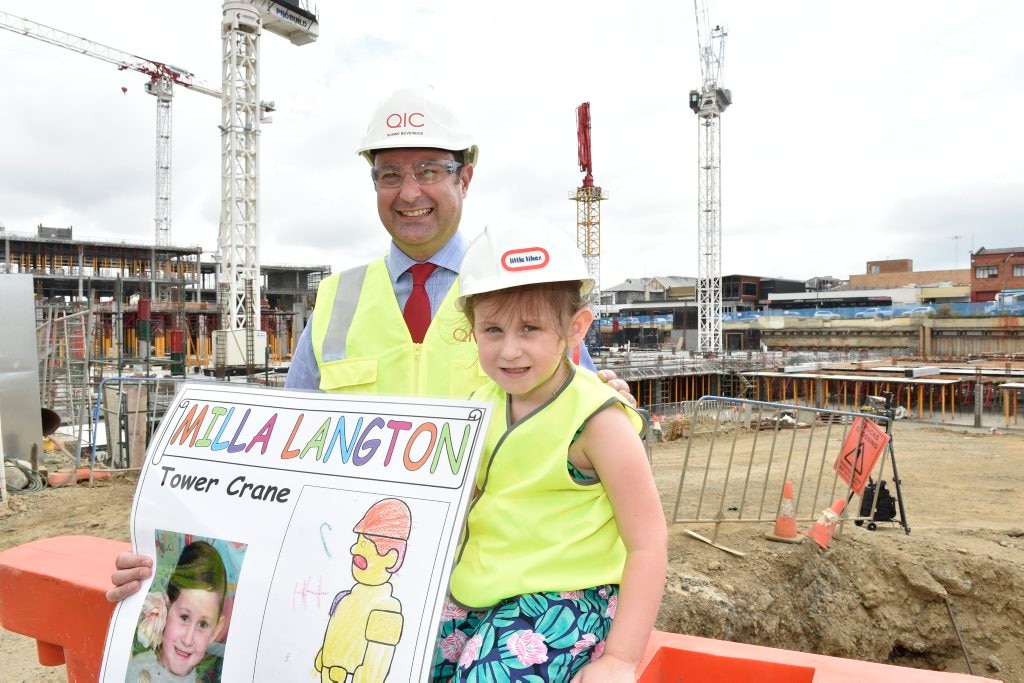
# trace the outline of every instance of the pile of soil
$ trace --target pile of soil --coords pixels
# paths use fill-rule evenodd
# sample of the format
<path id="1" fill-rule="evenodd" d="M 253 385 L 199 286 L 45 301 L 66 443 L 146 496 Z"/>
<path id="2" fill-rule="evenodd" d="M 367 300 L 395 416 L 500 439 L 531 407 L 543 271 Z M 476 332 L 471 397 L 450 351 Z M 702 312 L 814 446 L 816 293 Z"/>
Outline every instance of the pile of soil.
<path id="1" fill-rule="evenodd" d="M 1024 432 L 946 428 L 901 421 L 893 429 L 910 534 L 896 524 L 880 523 L 875 532 L 846 522 L 838 530 L 827 551 L 810 542 L 794 545 L 773 543 L 763 538 L 770 524 L 723 525 L 717 535 L 717 543 L 745 552 L 741 558 L 691 538 L 681 523 L 670 526 L 669 575 L 657 627 L 661 630 L 934 670 L 968 672 L 968 656 L 977 675 L 1024 683 L 1024 495 Z M 127 475 L 100 482 L 9 497 L 8 510 L 0 510 L 0 550 L 49 535 L 86 534 L 127 541 L 129 513 L 136 477 Z M 0 629 L 0 681 L 64 681 L 64 670 L 38 666 L 33 640 Z M 686 439 L 653 445 L 653 467 L 664 499 L 674 496 Z M 715 530 L 696 526 L 691 528 L 709 537 Z M 963 640 L 961 647 L 951 610 Z"/>

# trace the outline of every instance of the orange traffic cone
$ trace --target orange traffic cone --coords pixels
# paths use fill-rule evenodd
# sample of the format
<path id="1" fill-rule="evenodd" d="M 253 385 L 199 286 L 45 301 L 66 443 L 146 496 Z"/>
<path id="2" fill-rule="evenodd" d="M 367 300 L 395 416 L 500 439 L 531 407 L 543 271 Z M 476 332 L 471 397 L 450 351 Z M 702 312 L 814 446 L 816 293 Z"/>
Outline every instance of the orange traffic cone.
<path id="1" fill-rule="evenodd" d="M 811 538 L 823 549 L 827 549 L 829 543 L 831 539 L 837 522 L 845 507 L 845 501 L 839 498 L 830 508 L 825 510 L 819 518 L 805 534 Z"/>
<path id="2" fill-rule="evenodd" d="M 783 488 L 782 499 L 775 523 L 773 532 L 766 533 L 766 538 L 780 542 L 799 543 L 803 541 L 804 537 L 798 533 L 795 515 L 795 507 L 793 495 L 793 483 L 786 481 Z"/>

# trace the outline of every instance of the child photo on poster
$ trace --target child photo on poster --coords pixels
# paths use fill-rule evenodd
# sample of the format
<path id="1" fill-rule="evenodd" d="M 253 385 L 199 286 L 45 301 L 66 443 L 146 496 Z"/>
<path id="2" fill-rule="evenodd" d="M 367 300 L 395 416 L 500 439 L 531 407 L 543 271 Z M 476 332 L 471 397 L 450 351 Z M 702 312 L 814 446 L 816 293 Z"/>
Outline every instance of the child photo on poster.
<path id="1" fill-rule="evenodd" d="M 183 533 L 158 529 L 154 534 L 157 553 L 155 577 L 140 614 L 125 680 L 131 683 L 167 681 L 179 683 L 219 683 L 230 621 L 230 615 L 246 545 L 217 539 L 203 538 Z"/>

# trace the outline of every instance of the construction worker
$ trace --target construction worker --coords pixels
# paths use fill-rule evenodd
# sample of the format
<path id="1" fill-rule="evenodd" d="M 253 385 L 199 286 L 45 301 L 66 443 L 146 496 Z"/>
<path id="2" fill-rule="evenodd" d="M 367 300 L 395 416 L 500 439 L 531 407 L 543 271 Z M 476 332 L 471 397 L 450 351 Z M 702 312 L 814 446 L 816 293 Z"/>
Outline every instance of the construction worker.
<path id="1" fill-rule="evenodd" d="M 460 229 L 462 208 L 480 152 L 472 137 L 431 87 L 396 90 L 377 106 L 357 152 L 370 163 L 379 217 L 393 241 L 388 254 L 372 262 L 331 276 L 320 284 L 314 313 L 300 337 L 284 387 L 332 392 L 465 398 L 487 380 L 477 361 L 476 345 L 465 328 L 465 318 L 454 304 L 459 293 L 456 281 L 468 243 Z M 119 555 L 108 598 L 116 602 L 135 592 L 151 573 L 140 555 Z M 626 383 L 604 369 L 598 375 L 635 405 Z M 582 343 L 572 353 L 582 367 L 595 369 Z"/>
<path id="2" fill-rule="evenodd" d="M 356 540 L 350 551 L 352 555 L 351 574 L 356 583 L 350 589 L 339 592 L 331 605 L 323 643 L 315 656 L 314 669 L 320 673 L 321 683 L 342 683 L 350 676 L 361 683 L 382 683 L 388 676 L 395 649 L 401 638 L 404 623 L 401 602 L 393 594 L 391 576 L 401 568 L 411 530 L 411 513 L 406 503 L 399 499 L 390 498 L 375 502 L 355 526 Z"/>

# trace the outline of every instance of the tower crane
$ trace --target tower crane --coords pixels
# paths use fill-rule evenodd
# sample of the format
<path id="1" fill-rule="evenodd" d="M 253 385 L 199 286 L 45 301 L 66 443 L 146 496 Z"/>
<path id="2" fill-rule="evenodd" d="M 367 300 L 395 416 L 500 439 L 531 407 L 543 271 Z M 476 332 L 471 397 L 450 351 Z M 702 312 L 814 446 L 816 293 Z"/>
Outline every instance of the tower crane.
<path id="1" fill-rule="evenodd" d="M 601 300 L 600 277 L 600 241 L 601 207 L 600 202 L 608 198 L 607 193 L 600 187 L 594 185 L 591 143 L 591 131 L 590 102 L 584 102 L 576 108 L 579 170 L 585 174 L 582 185 L 568 195 L 570 200 L 575 200 L 577 208 L 577 244 L 586 262 L 588 273 L 595 282 L 591 297 L 598 308 Z M 593 347 L 597 345 L 599 333 L 599 322 L 591 328 L 587 341 L 588 346 Z"/>
<path id="2" fill-rule="evenodd" d="M 721 209 L 721 159 L 720 126 L 721 115 L 731 103 L 731 91 L 722 88 L 725 29 L 718 24 L 712 28 L 708 19 L 705 0 L 694 0 L 702 80 L 700 89 L 689 92 L 689 105 L 698 118 L 698 276 L 696 289 L 698 308 L 698 351 L 705 354 L 716 354 L 722 352 Z"/>
<path id="3" fill-rule="evenodd" d="M 274 110 L 274 104 L 259 100 L 258 54 L 260 34 L 263 28 L 298 45 L 310 44 L 319 37 L 318 17 L 304 6 L 301 0 L 224 0 L 222 7 L 222 85 L 221 92 L 205 84 L 188 71 L 166 64 L 144 59 L 33 21 L 0 12 L 0 27 L 150 76 L 146 90 L 157 97 L 157 121 L 156 244 L 165 245 L 170 243 L 171 151 L 171 101 L 175 84 L 221 99 L 221 182 L 222 192 L 218 239 L 218 293 L 223 311 L 223 329 L 213 333 L 215 364 L 250 365 L 263 356 L 266 334 L 260 330 L 260 286 L 258 183 L 258 142 L 263 114 Z"/>
<path id="4" fill-rule="evenodd" d="M 139 57 L 31 20 L 0 11 L 0 27 L 65 49 L 113 64 L 120 70 L 132 70 L 148 76 L 149 80 L 145 85 L 146 92 L 156 97 L 156 166 L 155 245 L 168 246 L 171 242 L 171 106 L 174 84 L 212 97 L 221 98 L 221 92 L 200 80 L 191 72 L 168 64 Z M 273 103 L 263 103 L 265 111 L 273 111 Z"/>
<path id="5" fill-rule="evenodd" d="M 288 39 L 295 45 L 309 44 L 319 37 L 318 17 L 297 0 L 224 0 L 221 26 L 222 48 L 222 101 L 221 132 L 222 190 L 218 240 L 219 256 L 219 297 L 223 312 L 221 329 L 213 333 L 213 353 L 218 371 L 227 365 L 251 365 L 264 357 L 266 338 L 260 323 L 260 284 L 258 182 L 258 157 L 261 116 L 259 110 L 259 42 L 262 28 Z"/>

